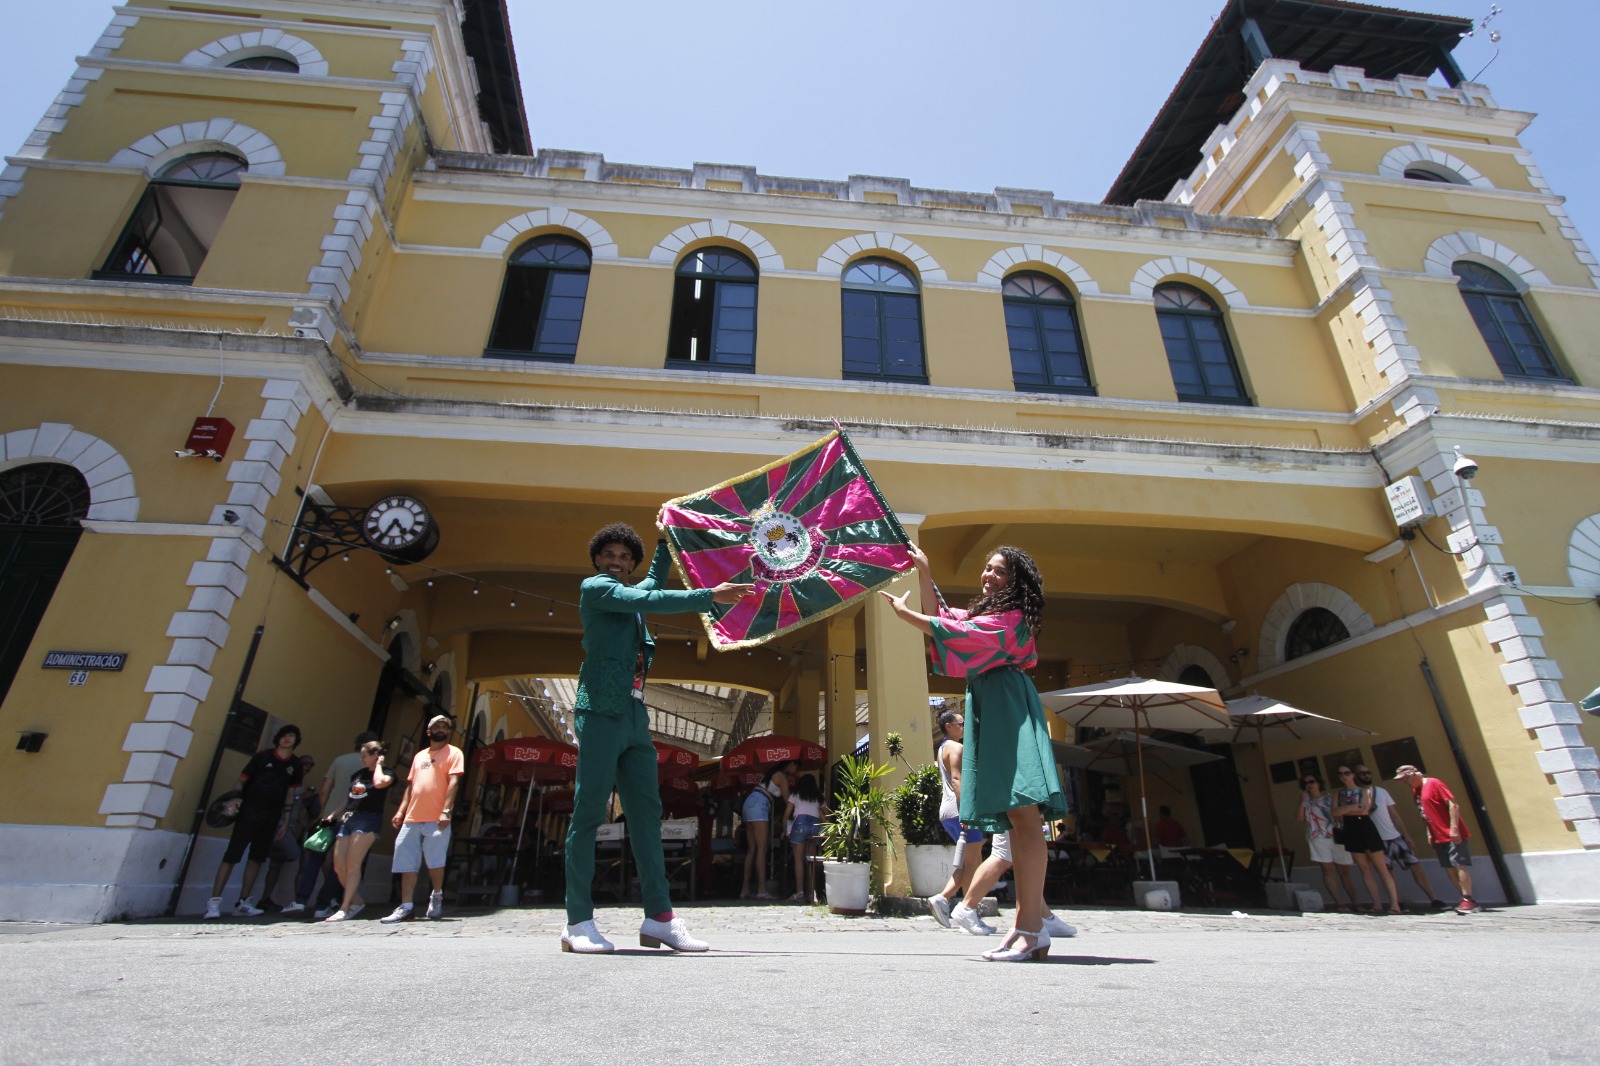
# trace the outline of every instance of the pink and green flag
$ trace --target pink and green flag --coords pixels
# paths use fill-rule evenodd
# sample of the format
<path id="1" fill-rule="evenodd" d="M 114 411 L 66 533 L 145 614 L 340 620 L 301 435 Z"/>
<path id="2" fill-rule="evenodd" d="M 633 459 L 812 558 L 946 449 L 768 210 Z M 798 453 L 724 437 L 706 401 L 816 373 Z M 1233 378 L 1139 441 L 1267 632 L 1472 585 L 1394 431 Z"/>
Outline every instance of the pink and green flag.
<path id="1" fill-rule="evenodd" d="M 834 430 L 813 445 L 762 468 L 706 490 L 669 501 L 661 510 L 671 552 L 689 588 L 709 588 L 725 581 L 755 584 L 755 594 L 733 605 L 716 604 L 702 618 L 713 644 L 721 651 L 755 646 L 836 612 L 885 585 L 913 566 L 905 533 L 841 429 Z"/>

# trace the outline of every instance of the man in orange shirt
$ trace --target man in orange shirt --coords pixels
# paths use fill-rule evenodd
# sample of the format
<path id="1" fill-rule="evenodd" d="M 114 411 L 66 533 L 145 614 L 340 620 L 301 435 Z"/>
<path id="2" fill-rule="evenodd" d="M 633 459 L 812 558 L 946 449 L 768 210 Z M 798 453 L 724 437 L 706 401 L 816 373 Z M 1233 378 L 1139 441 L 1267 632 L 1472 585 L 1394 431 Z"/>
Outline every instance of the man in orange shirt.
<path id="1" fill-rule="evenodd" d="M 433 885 L 425 917 L 436 920 L 442 916 L 442 885 L 450 837 L 452 809 L 464 769 L 464 753 L 448 742 L 454 728 L 451 718 L 441 714 L 430 719 L 426 727 L 430 746 L 413 758 L 404 795 L 391 823 L 400 830 L 394 845 L 392 872 L 401 875 L 401 901 L 395 911 L 381 920 L 385 925 L 414 919 L 413 900 L 419 865 L 426 865 Z"/>

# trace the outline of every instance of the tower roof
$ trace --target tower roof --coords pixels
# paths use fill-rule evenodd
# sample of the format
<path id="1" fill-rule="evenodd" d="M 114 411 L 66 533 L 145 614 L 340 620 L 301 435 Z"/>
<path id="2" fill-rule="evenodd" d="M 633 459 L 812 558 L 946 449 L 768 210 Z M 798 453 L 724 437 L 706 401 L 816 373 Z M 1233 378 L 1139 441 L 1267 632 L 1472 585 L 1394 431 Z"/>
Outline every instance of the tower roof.
<path id="1" fill-rule="evenodd" d="M 1452 86 L 1462 79 L 1450 53 L 1464 32 L 1472 28 L 1473 19 L 1418 13 L 1339 0 L 1228 0 L 1191 62 L 1106 195 L 1106 204 L 1131 204 L 1140 199 L 1160 200 L 1201 162 L 1201 147 L 1217 125 L 1227 121 L 1244 101 L 1242 89 L 1265 58 L 1295 59 L 1304 69 L 1326 72 L 1336 65 L 1361 68 L 1374 78 L 1390 80 L 1399 75 L 1428 76 L 1441 69 Z"/>
<path id="2" fill-rule="evenodd" d="M 505 0 L 465 0 L 465 18 L 461 27 L 466 49 L 473 62 L 480 88 L 478 103 L 480 115 L 488 126 L 495 154 L 532 155 L 531 137 L 521 89 Z"/>

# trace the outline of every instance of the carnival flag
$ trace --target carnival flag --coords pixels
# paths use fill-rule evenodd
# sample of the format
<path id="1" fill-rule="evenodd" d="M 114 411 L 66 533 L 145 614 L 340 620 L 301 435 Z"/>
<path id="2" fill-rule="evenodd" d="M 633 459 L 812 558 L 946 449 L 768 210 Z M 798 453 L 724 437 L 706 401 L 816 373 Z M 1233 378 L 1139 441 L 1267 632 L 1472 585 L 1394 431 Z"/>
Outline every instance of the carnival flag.
<path id="1" fill-rule="evenodd" d="M 834 430 L 813 445 L 762 468 L 701 492 L 668 501 L 662 508 L 662 521 L 672 554 L 689 588 L 710 588 L 726 581 L 755 584 L 755 593 L 732 605 L 715 604 L 702 618 L 712 642 L 720 651 L 755 646 L 840 610 L 885 585 L 913 566 L 907 537 L 841 429 Z"/>

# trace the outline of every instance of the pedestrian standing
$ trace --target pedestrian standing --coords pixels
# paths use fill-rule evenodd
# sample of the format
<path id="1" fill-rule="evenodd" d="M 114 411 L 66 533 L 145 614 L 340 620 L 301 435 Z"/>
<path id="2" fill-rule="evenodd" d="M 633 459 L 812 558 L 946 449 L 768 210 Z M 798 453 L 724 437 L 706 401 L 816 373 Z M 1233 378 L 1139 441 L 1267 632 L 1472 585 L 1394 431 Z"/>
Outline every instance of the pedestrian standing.
<path id="1" fill-rule="evenodd" d="M 1477 913 L 1483 909 L 1472 896 L 1470 839 L 1461 811 L 1448 787 L 1439 779 L 1427 777 L 1414 765 L 1403 765 L 1396 770 L 1396 780 L 1404 782 L 1411 787 L 1426 824 L 1430 842 L 1434 848 L 1437 859 L 1460 893 L 1461 899 L 1455 910 L 1462 914 Z"/>
<path id="2" fill-rule="evenodd" d="M 768 768 L 762 781 L 746 795 L 741 805 L 741 823 L 745 833 L 746 853 L 740 899 L 770 900 L 776 898 L 776 893 L 769 891 L 767 880 L 771 827 L 775 814 L 786 809 L 792 780 L 798 776 L 798 763 L 791 762 Z"/>
<path id="3" fill-rule="evenodd" d="M 595 858 L 595 832 L 602 823 L 611 793 L 617 790 L 629 815 L 629 839 L 638 873 L 645 917 L 639 929 L 640 945 L 692 952 L 708 951 L 709 945 L 692 937 L 672 909 L 660 837 L 661 804 L 657 776 L 657 756 L 650 733 L 643 693 L 656 646 L 645 623 L 645 614 L 704 612 L 714 603 L 737 604 L 754 586 L 724 582 L 712 589 L 668 590 L 660 588 L 671 567 L 666 540 L 660 540 L 646 577 L 633 586 L 626 583 L 643 556 L 643 544 L 631 526 L 613 522 L 593 535 L 587 550 L 596 573 L 581 584 L 579 609 L 584 654 L 574 705 L 579 747 L 573 810 L 565 845 L 567 924 L 560 938 L 563 951 L 590 954 L 616 950 L 595 925 L 592 892 Z"/>
<path id="4" fill-rule="evenodd" d="M 360 895 L 362 866 L 368 852 L 380 834 L 388 790 L 394 780 L 384 768 L 385 748 L 377 739 L 365 743 L 358 753 L 363 765 L 352 776 L 346 794 L 326 821 L 339 826 L 333 848 L 333 866 L 337 882 L 344 886 L 341 906 L 324 920 L 331 923 L 354 918 L 366 904 Z"/>
<path id="5" fill-rule="evenodd" d="M 1334 841 L 1332 814 L 1333 798 L 1325 792 L 1321 778 L 1315 774 L 1307 774 L 1300 780 L 1303 793 L 1296 819 L 1305 825 L 1307 846 L 1311 860 L 1321 868 L 1327 896 L 1336 910 L 1347 911 L 1355 909 L 1358 898 L 1353 876 L 1353 861 L 1344 847 Z M 1340 900 L 1335 874 L 1336 870 L 1343 883 L 1349 903 Z"/>
<path id="6" fill-rule="evenodd" d="M 1040 699 L 1026 672 L 1037 664 L 1036 637 L 1040 629 L 1045 600 L 1039 571 L 1025 551 L 1003 546 L 988 556 L 979 581 L 980 593 L 964 611 L 946 607 L 933 582 L 926 554 L 912 547 L 926 605 L 934 606 L 935 614 L 923 614 L 908 607 L 909 591 L 899 597 L 880 592 L 897 616 L 931 637 L 934 668 L 941 674 L 965 677 L 968 742 L 964 747 L 960 823 L 991 832 L 1010 832 L 1015 869 L 1016 909 L 1013 929 L 999 948 L 984 954 L 985 961 L 1042 961 L 1048 957 L 1050 937 L 1042 921 L 1047 910 L 1043 892 L 1047 859 L 1043 822 L 1068 814 Z"/>
<path id="7" fill-rule="evenodd" d="M 821 831 L 821 821 L 828 811 L 827 805 L 823 803 L 821 791 L 812 775 L 807 774 L 799 777 L 792 788 L 785 813 L 788 841 L 792 845 L 796 891 L 788 900 L 797 903 L 810 903 L 815 901 L 815 856 Z"/>
<path id="8" fill-rule="evenodd" d="M 324 920 L 336 911 L 343 892 L 334 864 L 328 861 L 331 857 L 332 848 L 325 852 L 303 851 L 294 901 L 282 910 L 285 915 L 303 912 L 312 903 L 315 890 L 314 918 Z M 322 810 L 327 811 L 349 792 L 350 782 L 355 772 L 363 767 L 361 748 L 381 738 L 374 731 L 364 731 L 356 736 L 352 750 L 336 757 L 319 783 L 316 796 Z M 319 872 L 323 876 L 320 890 L 316 884 Z"/>
<path id="9" fill-rule="evenodd" d="M 927 899 L 928 907 L 938 923 L 947 928 L 952 927 L 952 903 L 957 906 L 978 865 L 984 834 L 980 830 L 963 827 L 959 819 L 959 805 L 961 762 L 964 748 L 965 718 L 960 712 L 948 709 L 941 713 L 939 721 L 944 737 L 936 755 L 941 784 L 940 823 L 955 845 L 952 871 L 941 892 Z"/>
<path id="10" fill-rule="evenodd" d="M 230 839 L 214 879 L 213 895 L 207 902 L 203 919 L 220 918 L 223 889 L 236 864 L 248 854 L 240 897 L 232 913 L 236 916 L 256 916 L 263 913 L 245 894 L 255 882 L 261 865 L 269 856 L 272 843 L 287 831 L 283 821 L 290 812 L 292 790 L 303 781 L 302 765 L 293 753 L 302 738 L 298 726 L 285 725 L 275 733 L 272 747 L 258 752 L 247 763 L 239 778 L 239 786 L 242 796 Z"/>
<path id="11" fill-rule="evenodd" d="M 1371 816 L 1384 843 L 1385 859 L 1392 870 L 1408 870 L 1432 908 L 1438 910 L 1447 906 L 1436 897 L 1416 854 L 1409 834 L 1403 822 L 1393 810 L 1395 800 L 1381 787 L 1372 785 L 1372 772 L 1364 765 L 1354 767 L 1357 785 L 1371 787 L 1374 800 Z"/>
<path id="12" fill-rule="evenodd" d="M 1390 903 L 1387 914 L 1400 914 L 1397 891 L 1384 857 L 1384 845 L 1371 815 L 1374 801 L 1371 786 L 1363 788 L 1356 783 L 1353 767 L 1340 765 L 1337 770 L 1341 785 L 1335 799 L 1332 814 L 1342 828 L 1344 849 L 1349 852 L 1362 874 L 1373 903 L 1367 914 L 1384 915 L 1383 897 L 1380 893 L 1380 883 L 1386 890 Z"/>
<path id="13" fill-rule="evenodd" d="M 425 917 L 434 921 L 442 916 L 442 886 L 451 833 L 453 804 L 465 767 L 462 750 L 449 743 L 454 724 L 448 716 L 438 713 L 426 725 L 429 746 L 413 756 L 407 786 L 392 821 L 399 830 L 395 843 L 391 871 L 401 876 L 401 900 L 395 911 L 380 920 L 387 924 L 413 920 L 413 899 L 419 866 L 427 866 L 432 888 Z M 345 894 L 348 899 L 354 886 L 345 884 Z"/>

